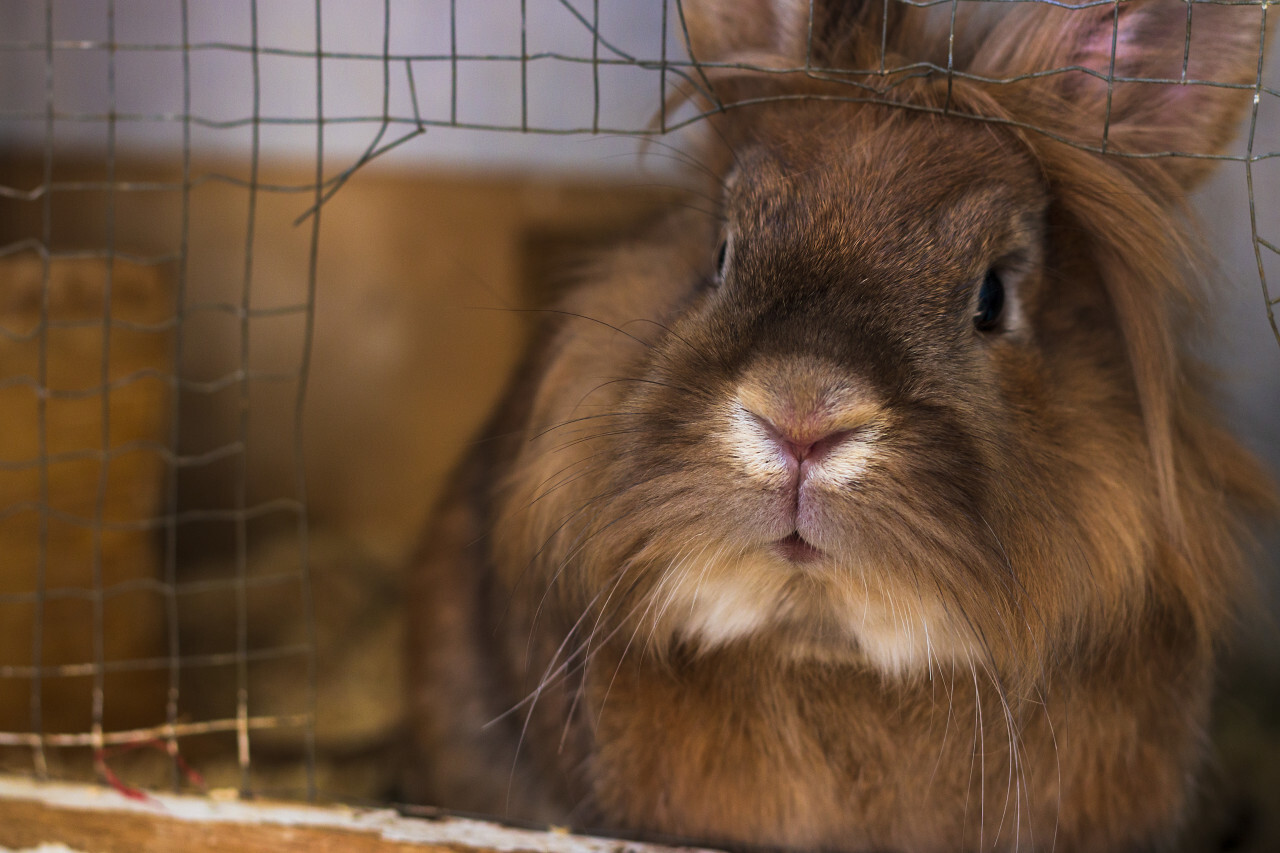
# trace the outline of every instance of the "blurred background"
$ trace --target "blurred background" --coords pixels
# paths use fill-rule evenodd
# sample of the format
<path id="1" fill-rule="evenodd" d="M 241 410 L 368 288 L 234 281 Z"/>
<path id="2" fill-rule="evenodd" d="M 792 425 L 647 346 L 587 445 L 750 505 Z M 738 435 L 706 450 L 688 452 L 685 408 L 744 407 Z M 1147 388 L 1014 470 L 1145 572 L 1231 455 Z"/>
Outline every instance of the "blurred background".
<path id="1" fill-rule="evenodd" d="M 400 714 L 400 576 L 444 477 L 496 394 L 521 346 L 526 307 L 546 301 L 562 256 L 614 234 L 677 197 L 681 174 L 664 147 L 639 161 L 640 140 L 661 108 L 664 50 L 680 43 L 661 3 L 530 3 L 61 0 L 0 6 L 0 403 L 21 414 L 0 437 L 0 547 L 22 545 L 21 558 L 0 576 L 0 763 L 36 776 L 115 775 L 126 785 L 192 785 L 185 761 L 209 784 L 262 793 L 372 798 L 388 795 L 396 766 L 385 754 Z"/>
<path id="2" fill-rule="evenodd" d="M 564 281 L 569 260 L 683 198 L 694 178 L 678 152 L 698 126 L 662 135 L 691 116 L 666 113 L 662 98 L 683 74 L 684 48 L 676 0 L 51 0 L 0 4 L 0 405 L 17 414 L 0 425 L 0 552 L 14 554 L 0 574 L 0 769 L 44 778 L 95 775 L 130 786 L 235 787 L 243 792 L 372 800 L 394 795 L 394 737 L 400 711 L 400 574 L 448 469 L 489 407 L 522 344 L 527 308 L 543 304 Z M 1232 154 L 1192 201 L 1219 266 L 1203 347 L 1233 429 L 1273 468 L 1280 471 L 1280 343 L 1269 326 L 1260 273 L 1280 297 L 1280 257 L 1253 238 L 1280 245 L 1280 65 L 1272 55 L 1263 93 Z M 1242 632 L 1220 717 L 1223 784 L 1267 792 L 1234 822 L 1280 820 L 1280 628 L 1280 543 L 1263 532 L 1261 603 Z"/>

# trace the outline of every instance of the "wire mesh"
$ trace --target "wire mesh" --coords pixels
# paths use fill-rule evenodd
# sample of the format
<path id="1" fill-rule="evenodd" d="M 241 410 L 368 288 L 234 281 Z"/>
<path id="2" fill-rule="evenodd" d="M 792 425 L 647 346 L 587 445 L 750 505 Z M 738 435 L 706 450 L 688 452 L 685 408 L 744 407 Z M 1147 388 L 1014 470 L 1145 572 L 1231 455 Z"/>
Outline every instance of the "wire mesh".
<path id="1" fill-rule="evenodd" d="M 1237 164 L 1247 185 L 1250 234 L 1264 311 L 1279 343 L 1273 283 L 1280 247 L 1274 199 L 1261 189 L 1280 157 L 1275 129 L 1280 93 L 1263 73 L 1270 9 L 1266 0 L 1196 0 L 1187 6 L 1186 57 L 1198 5 L 1255 6 L 1258 52 L 1257 77 L 1250 85 L 1192 77 L 1186 58 L 1177 78 L 1123 77 L 1077 65 L 994 79 L 968 73 L 953 61 L 895 60 L 884 51 L 877 66 L 852 72 L 807 61 L 793 68 L 693 61 L 689 55 L 685 0 L 512 0 L 482 4 L 443 0 L 368 0 L 362 3 L 183 0 L 47 0 L 0 9 L 0 66 L 8 83 L 0 99 L 0 265 L 13 299 L 0 295 L 0 388 L 21 423 L 0 450 L 0 536 L 17 543 L 0 599 L 18 633 L 0 636 L 0 694 L 20 697 L 0 709 L 0 761 L 42 779 L 73 773 L 71 753 L 111 780 L 113 749 L 158 746 L 174 789 L 193 781 L 184 757 L 204 737 L 234 754 L 236 788 L 255 793 L 254 746 L 263 732 L 293 731 L 309 797 L 316 797 L 316 668 L 303 436 L 325 203 L 360 169 L 393 152 L 444 150 L 446 158 L 509 134 L 545 165 L 578 162 L 554 140 L 587 135 L 643 140 L 694 127 L 722 108 L 707 74 L 726 67 L 768 74 L 800 73 L 847 82 L 846 101 L 888 102 L 884 89 L 865 83 L 932 75 L 999 86 L 1052 75 L 1087 74 L 1113 85 L 1136 82 L 1252 91 L 1251 117 L 1240 145 L 1231 151 L 1116 152 L 1105 121 L 1096 139 L 1071 139 L 995 116 L 976 116 L 1111 156 L 1203 158 Z M 252 424 L 261 390 L 289 399 L 290 490 L 265 498 L 253 487 Z M 233 286 L 205 287 L 211 249 L 203 234 L 234 229 L 240 258 Z M 254 549 L 259 527 L 286 524 L 296 546 L 287 570 L 255 568 Z M 287 642 L 255 643 L 251 614 L 258 594 L 274 596 L 280 619 L 296 619 L 300 630 Z M 270 218 L 305 233 L 287 268 L 264 269 L 259 252 Z M 234 415 L 229 433 L 199 445 L 190 439 L 200 404 L 227 396 Z M 259 707 L 254 687 L 258 670 L 284 662 L 273 674 L 300 682 L 292 707 Z M 200 503 L 186 497 L 186 480 L 228 465 L 232 487 L 225 500 Z M 231 632 L 214 642 L 183 627 L 197 601 L 216 601 Z M 885 0 L 939 10 L 956 24 L 956 0 Z M 240 206 L 233 222 L 213 219 L 207 198 Z M 283 366 L 268 341 L 284 324 L 291 350 Z M 202 549 L 223 554 L 216 571 L 192 572 Z M 205 701 L 205 679 L 226 686 L 232 701 Z M 156 696 L 155 708 L 113 713 L 148 691 Z M 64 719 L 52 702 L 89 701 Z M 62 492 L 86 485 L 89 494 L 68 502 Z M 134 644 L 111 641 L 132 629 L 143 636 Z M 673 89 L 696 94 L 672 108 Z M 206 357 L 212 340 L 228 359 Z M 89 422 L 89 436 L 63 426 Z"/>

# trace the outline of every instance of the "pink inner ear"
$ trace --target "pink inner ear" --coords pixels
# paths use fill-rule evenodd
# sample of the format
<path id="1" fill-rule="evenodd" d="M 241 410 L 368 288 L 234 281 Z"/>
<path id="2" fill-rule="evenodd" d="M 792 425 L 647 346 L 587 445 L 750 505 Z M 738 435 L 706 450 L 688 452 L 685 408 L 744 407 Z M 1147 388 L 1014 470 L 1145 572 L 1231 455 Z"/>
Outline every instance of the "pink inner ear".
<path id="1" fill-rule="evenodd" d="M 1136 49 L 1140 47 L 1133 35 L 1131 26 L 1126 26 L 1129 16 L 1122 16 L 1117 28 L 1113 15 L 1109 14 L 1092 24 L 1090 33 L 1079 54 L 1083 60 L 1081 64 L 1105 74 L 1112 66 L 1113 44 L 1116 59 L 1114 67 L 1116 76 L 1133 76 L 1131 70 L 1139 64 L 1135 55 Z"/>
<path id="2" fill-rule="evenodd" d="M 1021 3 L 996 20 L 975 46 L 972 68 L 981 75 L 1016 80 L 1008 91 L 1031 93 L 1025 106 L 1012 96 L 1007 103 L 1041 126 L 1056 125 L 1061 135 L 1091 147 L 1106 141 L 1107 149 L 1138 154 L 1187 153 L 1201 155 L 1227 152 L 1251 103 L 1252 85 L 1256 80 L 1262 39 L 1262 10 L 1257 6 L 1196 4 L 1192 7 L 1191 40 L 1188 45 L 1187 4 L 1176 0 L 1129 0 L 1121 5 L 1118 21 L 1114 4 L 1078 8 Z M 1211 161 L 1165 156 L 1148 162 L 1151 170 L 1162 171 L 1185 191 L 1209 173 Z M 1112 66 L 1113 47 L 1115 56 L 1113 85 L 1105 79 Z M 1029 80 L 1019 75 L 1061 71 Z M 1000 86 L 989 89 L 996 98 L 1004 97 Z M 1188 85 L 1182 85 L 1184 60 Z M 1231 87 L 1208 85 L 1216 83 L 1235 84 Z"/>
<path id="3" fill-rule="evenodd" d="M 1105 74 L 1112 68 L 1113 47 L 1115 56 L 1114 73 L 1117 77 L 1142 77 L 1162 79 L 1178 79 L 1181 74 L 1181 64 L 1187 45 L 1186 16 L 1184 5 L 1149 2 L 1139 8 L 1121 7 L 1118 22 L 1113 8 L 1100 8 L 1089 11 L 1093 17 L 1083 31 L 1084 36 L 1077 55 L 1079 64 Z"/>
<path id="4" fill-rule="evenodd" d="M 1110 67 L 1114 40 L 1116 77 L 1181 80 L 1186 62 L 1186 79 L 1222 82 L 1247 82 L 1256 68 L 1258 52 L 1261 48 L 1261 12 L 1258 8 L 1194 6 L 1189 24 L 1185 4 L 1164 0 L 1133 0 L 1121 8 L 1117 27 L 1114 8 L 1090 9 L 1093 16 L 1083 29 L 1078 56 L 1082 65 L 1104 73 Z M 1179 97 L 1171 92 L 1169 98 Z"/>
<path id="5" fill-rule="evenodd" d="M 1179 85 L 1184 76 L 1187 81 L 1246 84 L 1255 78 L 1260 45 L 1260 12 L 1257 8 L 1202 5 L 1193 6 L 1189 28 L 1187 5 L 1166 0 L 1133 0 L 1121 7 L 1117 24 L 1114 6 L 1091 9 L 1077 32 L 1077 63 L 1106 75 L 1110 68 L 1114 45 L 1114 77 L 1170 81 L 1151 85 L 1115 83 L 1112 101 L 1112 120 L 1129 124 L 1128 131 L 1139 135 L 1164 128 L 1166 149 L 1209 152 L 1229 140 L 1248 93 L 1199 85 Z M 1104 91 L 1105 80 L 1083 86 L 1095 92 Z M 1146 139 L 1137 147 L 1147 149 L 1156 139 Z M 1087 13 L 1076 11 L 1070 17 Z"/>

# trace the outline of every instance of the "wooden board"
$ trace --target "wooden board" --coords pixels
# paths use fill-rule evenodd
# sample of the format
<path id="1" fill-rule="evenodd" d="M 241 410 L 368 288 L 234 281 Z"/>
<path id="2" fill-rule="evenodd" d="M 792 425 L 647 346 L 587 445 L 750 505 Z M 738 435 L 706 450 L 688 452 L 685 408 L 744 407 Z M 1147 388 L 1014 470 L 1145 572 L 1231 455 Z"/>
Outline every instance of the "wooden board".
<path id="1" fill-rule="evenodd" d="M 107 788 L 66 785 L 39 785 L 0 775 L 0 851 L 21 851 L 42 847 L 77 853 L 287 853 L 291 851 L 361 853 L 512 853 L 671 853 L 695 850 L 575 835 L 557 829 L 542 832 L 453 817 L 425 819 L 406 818 L 391 810 L 243 802 L 212 797 L 149 796 L 144 800 L 131 800 Z"/>

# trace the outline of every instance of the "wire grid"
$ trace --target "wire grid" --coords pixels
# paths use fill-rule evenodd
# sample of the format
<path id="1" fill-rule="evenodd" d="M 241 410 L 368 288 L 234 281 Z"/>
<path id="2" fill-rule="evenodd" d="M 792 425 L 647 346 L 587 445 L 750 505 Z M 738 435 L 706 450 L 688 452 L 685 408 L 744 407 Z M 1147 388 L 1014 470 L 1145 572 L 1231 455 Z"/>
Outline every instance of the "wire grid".
<path id="1" fill-rule="evenodd" d="M 89 749 L 99 776 L 111 779 L 110 749 L 158 742 L 168 756 L 173 787 L 184 782 L 183 744 L 210 733 L 232 736 L 241 792 L 252 793 L 252 743 L 264 730 L 297 729 L 305 742 L 306 796 L 315 798 L 316 626 L 311 610 L 306 487 L 302 462 L 303 409 L 309 368 L 323 205 L 360 167 L 431 132 L 444 129 L 546 136 L 613 135 L 641 139 L 687 128 L 721 108 L 707 82 L 707 67 L 688 59 L 686 13 L 682 0 L 649 0 L 645 14 L 656 31 L 634 47 L 634 33 L 609 27 L 641 5 L 614 0 L 506 0 L 481 6 L 450 0 L 368 0 L 356 46 L 343 44 L 354 35 L 330 20 L 340 3 L 189 0 L 87 0 L 74 9 L 94 12 L 96 32 L 86 37 L 47 0 L 20 30 L 0 35 L 0 61 L 26 64 L 0 106 L 0 151 L 28 147 L 39 153 L 35 180 L 0 184 L 0 203 L 33 206 L 39 226 L 26 236 L 0 233 L 0 260 L 34 255 L 42 265 L 38 321 L 31 331 L 0 330 L 0 339 L 37 345 L 36 374 L 0 377 L 0 388 L 23 386 L 35 393 L 36 454 L 15 459 L 0 445 L 0 472 L 38 470 L 38 498 L 0 508 L 0 524 L 25 515 L 38 517 L 38 557 L 32 589 L 0 594 L 0 605 L 31 607 L 34 617 L 27 663 L 0 662 L 0 685 L 29 682 L 29 727 L 0 733 L 0 746 L 27 750 L 35 777 L 51 777 L 50 754 L 65 749 Z M 50 341 L 62 324 L 52 311 L 56 263 L 103 260 L 98 383 L 71 392 L 50 383 Z M 1194 6 L 1204 2 L 1257 7 L 1259 59 L 1248 133 L 1241 150 L 1230 153 L 1174 152 L 1122 156 L 1189 156 L 1241 163 L 1248 183 L 1252 243 L 1267 317 L 1280 342 L 1267 271 L 1280 252 L 1280 235 L 1259 233 L 1267 216 L 1254 193 L 1255 171 L 1280 154 L 1259 132 L 1259 112 L 1280 102 L 1280 93 L 1262 77 L 1269 8 L 1265 0 L 1200 0 L 1188 5 L 1188 52 Z M 196 197 L 216 185 L 238 191 L 245 212 L 238 299 L 202 301 L 191 296 L 193 234 L 210 224 L 197 218 Z M 250 499 L 250 390 L 271 382 L 293 390 L 293 493 L 258 503 Z M 309 234 L 305 256 L 299 260 L 300 298 L 264 307 L 253 298 L 261 283 L 254 256 L 265 199 L 295 199 L 289 217 Z M 157 597 L 163 608 L 164 653 L 109 660 L 104 634 L 109 601 L 138 591 Z M 160 377 L 168 389 L 166 440 L 120 445 L 113 436 L 111 397 L 147 377 Z M 159 512 L 123 521 L 110 520 L 108 463 L 130 453 L 154 454 L 163 472 Z M 115 316 L 116 260 L 168 271 L 173 280 L 172 312 L 160 322 L 141 324 Z M 161 672 L 165 682 L 163 723 L 113 730 L 105 714 L 108 676 L 135 671 Z M 137 194 L 176 199 L 180 215 L 174 244 L 148 254 L 119 243 L 126 201 Z M 256 588 L 295 583 L 293 607 L 305 630 L 299 642 L 257 648 L 250 642 L 249 599 Z M 229 390 L 238 395 L 238 424 L 233 440 L 195 452 L 184 450 L 184 395 L 215 395 Z M 47 608 L 65 598 L 91 604 L 92 653 L 87 660 L 50 663 L 44 653 Z M 178 628 L 189 596 L 230 592 L 228 619 L 236 625 L 231 649 L 194 653 Z M 234 368 L 214 378 L 187 375 L 188 328 L 201 314 L 230 317 Z M 251 669 L 264 661 L 299 661 L 306 701 L 286 712 L 252 714 Z M 56 453 L 47 445 L 52 403 L 59 395 L 98 400 L 101 430 L 94 445 Z M 154 533 L 160 556 L 158 574 L 111 584 L 104 575 L 104 537 L 123 531 Z M 256 576 L 251 570 L 251 524 L 272 515 L 294 524 L 299 555 L 297 571 Z M 301 318 L 302 330 L 294 366 L 286 371 L 255 369 L 251 342 L 258 322 L 288 316 Z M 191 579 L 184 572 L 181 545 L 194 524 L 221 524 L 232 553 L 223 577 Z M 52 469 L 69 459 L 95 459 L 100 465 L 88 518 L 59 511 L 51 504 Z M 112 377 L 113 342 L 125 329 L 169 335 L 170 367 Z M 45 695 L 54 681 L 91 679 L 91 722 L 87 731 L 47 731 Z M 202 715 L 184 707 L 184 674 L 219 667 L 234 669 L 234 713 Z M 89 584 L 57 587 L 49 579 L 54 539 L 64 524 L 90 531 Z M 178 499 L 183 472 L 229 461 L 237 469 L 231 506 L 188 506 Z M 217 99 L 197 104 L 203 59 L 249 61 L 239 98 L 248 114 L 228 114 Z M 104 226 L 96 246 L 63 247 L 54 224 L 84 192 L 102 194 Z M 131 58 L 173 56 L 181 70 L 164 81 L 169 106 L 136 102 L 122 77 Z M 177 129 L 168 146 L 181 160 L 177 179 L 140 176 L 121 165 L 152 136 Z M 305 181 L 272 180 L 262 165 L 280 130 L 313 176 Z M 82 98 L 62 84 L 68 61 L 93 58 L 105 72 L 96 100 Z M 466 42 L 477 24 L 500 19 L 519 28 L 509 50 L 472 50 Z M 488 69 L 500 71 L 506 114 L 486 116 L 467 75 Z M 875 77 L 933 74 L 952 79 L 979 79 L 954 66 L 950 55 L 946 64 L 921 62 L 864 69 Z M 179 32 L 169 39 L 139 41 L 126 35 L 131 21 L 161 13 L 177 19 Z M 355 73 L 380 77 L 359 102 L 336 107 L 330 91 Z M 58 164 L 67 150 L 91 153 L 102 171 L 91 178 L 60 178 Z M 276 41 L 267 38 L 261 22 L 284 4 L 303 34 Z M 199 35 L 196 22 L 210 17 L 237 17 L 248 31 L 239 38 Z M 266 97 L 275 73 L 303 82 L 286 107 Z M 1118 83 L 1113 66 L 1110 75 L 1082 68 L 1051 68 L 987 83 L 1008 83 L 1034 76 L 1085 72 Z M 405 22 L 432 22 L 428 50 L 404 37 Z M 701 93 L 702 99 L 671 112 L 666 98 L 676 86 Z M 566 106 L 555 75 L 575 77 L 583 97 Z M 1189 79 L 1185 60 L 1180 78 L 1141 82 L 1232 88 L 1221 81 Z M 1090 150 L 1110 153 L 1106 124 L 1096 142 L 1060 141 Z M 848 100 L 882 101 L 884 95 L 866 87 L 851 89 Z M 953 10 L 956 0 L 893 1 Z M 807 64 L 798 70 L 822 77 L 839 71 Z M 621 114 L 611 104 L 638 99 L 641 107 Z M 208 151 L 222 151 L 223 167 L 206 166 Z"/>
<path id="2" fill-rule="evenodd" d="M 30 682 L 30 730 L 0 733 L 0 746 L 29 747 L 36 778 L 50 777 L 49 751 L 89 747 L 98 776 L 116 781 L 108 761 L 112 748 L 157 743 L 171 756 L 173 785 L 179 788 L 186 767 L 178 741 L 200 735 L 233 732 L 242 793 L 250 793 L 251 732 L 299 727 L 306 745 L 307 795 L 314 798 L 314 622 L 311 612 L 305 482 L 302 465 L 302 414 L 309 363 L 320 216 L 311 216 L 304 299 L 295 304 L 262 309 L 253 305 L 254 247 L 260 196 L 272 193 L 304 193 L 320 199 L 324 182 L 323 83 L 320 3 L 315 4 L 315 41 L 310 60 L 315 67 L 314 180 L 307 186 L 274 186 L 260 181 L 261 131 L 270 120 L 262 114 L 257 2 L 249 6 L 251 39 L 243 46 L 195 45 L 188 34 L 193 3 L 178 3 L 182 37 L 170 44 L 126 45 L 117 36 L 122 3 L 102 3 L 103 39 L 61 39 L 53 1 L 43 4 L 43 39 L 3 44 L 5 51 L 33 52 L 43 57 L 44 77 L 24 82 L 43 95 L 43 110 L 8 110 L 0 121 L 38 120 L 44 123 L 40 176 L 36 187 L 0 186 L 0 197 L 39 206 L 39 235 L 4 244 L 0 256 L 38 255 L 43 266 L 39 321 L 33 333 L 2 330 L 8 341 L 38 344 L 37 375 L 4 377 L 6 384 L 27 384 L 35 391 L 40 451 L 35 459 L 5 459 L 3 470 L 40 469 L 39 502 L 4 507 L 0 519 L 35 512 L 39 517 L 39 554 L 33 591 L 0 596 L 0 603 L 34 606 L 30 663 L 0 666 L 0 680 L 22 679 Z M 194 303 L 187 298 L 193 193 L 208 182 L 227 182 L 243 190 L 246 209 L 243 276 L 239 301 Z M 98 386 L 61 392 L 50 384 L 50 337 L 61 324 L 51 316 L 55 262 L 104 259 Z M 120 445 L 112 437 L 111 396 L 146 377 L 143 372 L 112 380 L 113 340 L 125 328 L 169 335 L 174 367 L 162 377 L 170 387 L 167 442 Z M 294 495 L 262 503 L 249 503 L 247 460 L 250 385 L 273 382 L 294 383 Z M 242 121 L 208 123 L 192 106 L 192 59 L 201 49 L 246 51 L 252 62 L 252 116 Z M 173 51 L 181 60 L 181 112 L 165 114 L 130 113 L 119 110 L 118 57 L 129 51 Z M 163 600 L 167 653 L 157 657 L 106 659 L 105 611 L 111 599 L 143 589 Z M 119 199 L 133 193 L 178 194 L 181 203 L 180 233 L 172 252 L 141 256 L 117 248 Z M 125 122 L 172 123 L 181 128 L 181 179 L 177 182 L 138 181 L 120 173 L 118 131 Z M 115 523 L 106 519 L 109 463 L 128 453 L 151 453 L 160 456 L 164 469 L 162 513 Z M 104 724 L 107 676 L 136 671 L 162 671 L 168 676 L 163 725 L 110 731 Z M 160 322 L 140 327 L 113 316 L 117 259 L 174 272 L 173 313 Z M 226 314 L 238 323 L 238 367 L 203 382 L 181 375 L 186 330 L 194 314 Z M 250 649 L 247 600 L 254 586 L 292 582 L 299 586 L 294 605 L 308 631 L 305 643 Z M 233 441 L 197 454 L 180 452 L 184 424 L 180 393 L 211 395 L 227 388 L 239 389 L 239 433 Z M 180 603 L 185 597 L 222 590 L 233 594 L 234 648 L 216 653 L 186 654 L 179 639 Z M 46 611 L 55 600 L 79 598 L 92 602 L 92 660 L 50 665 L 43 660 Z M 250 714 L 249 674 L 252 664 L 280 659 L 301 660 L 307 682 L 307 702 L 292 714 Z M 298 572 L 249 578 L 249 530 L 252 520 L 271 515 L 292 516 L 300 551 Z M 182 531 L 199 522 L 229 524 L 234 554 L 231 571 L 220 579 L 182 580 L 178 554 Z M 305 328 L 295 370 L 282 373 L 255 371 L 250 364 L 250 325 L 263 317 L 301 314 Z M 148 531 L 160 537 L 162 573 L 109 586 L 104 581 L 104 535 L 114 531 Z M 49 405 L 59 395 L 100 399 L 100 444 L 59 455 L 48 451 Z M 57 127 L 66 121 L 104 127 L 103 174 L 96 180 L 59 181 L 55 177 Z M 106 198 L 101 245 L 67 250 L 57 248 L 54 231 L 55 204 L 61 195 L 98 192 Z M 62 108 L 55 72 L 58 55 L 70 52 L 105 57 L 105 89 L 100 109 L 86 112 Z M 241 124 L 250 128 L 247 176 L 195 172 L 193 129 L 231 127 Z M 180 712 L 181 675 L 194 669 L 231 666 L 236 673 L 234 715 L 192 715 Z M 90 586 L 52 588 L 48 582 L 54 521 L 91 530 Z M 98 459 L 99 467 L 91 518 L 59 513 L 51 506 L 50 468 L 73 457 Z M 91 677 L 92 713 L 88 732 L 46 732 L 44 695 L 51 681 Z M 234 501 L 230 507 L 182 507 L 178 501 L 180 472 L 230 458 L 237 467 Z"/>

